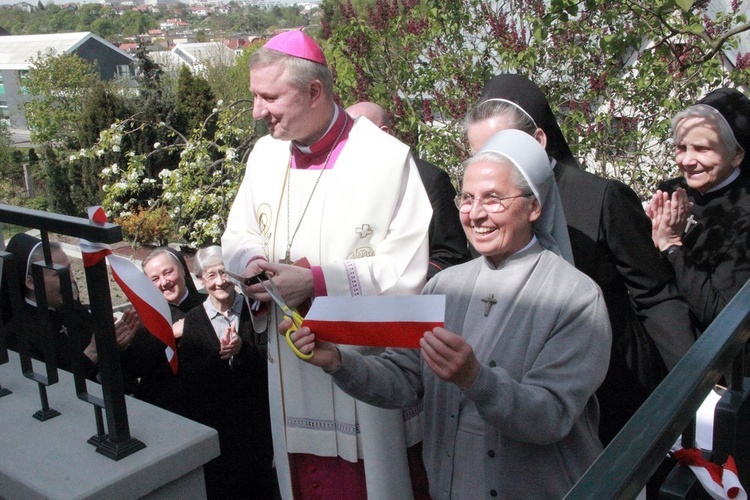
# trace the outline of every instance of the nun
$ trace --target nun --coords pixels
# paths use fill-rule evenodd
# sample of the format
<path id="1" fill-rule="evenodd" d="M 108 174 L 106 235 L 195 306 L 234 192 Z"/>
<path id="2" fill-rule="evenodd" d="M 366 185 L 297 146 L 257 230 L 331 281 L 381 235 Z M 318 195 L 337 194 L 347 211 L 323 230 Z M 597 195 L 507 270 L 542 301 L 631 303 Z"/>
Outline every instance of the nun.
<path id="1" fill-rule="evenodd" d="M 506 130 L 491 136 L 482 149 L 466 162 L 461 189 L 455 200 L 467 239 L 481 255 L 470 262 L 447 269 L 428 282 L 422 293 L 446 295 L 445 327 L 425 332 L 418 349 L 389 349 L 379 356 L 366 356 L 351 350 L 338 350 L 334 345 L 315 341 L 315 334 L 303 326 L 292 338 L 301 352 L 315 352 L 308 362 L 330 373 L 335 383 L 346 392 L 370 404 L 387 408 L 406 408 L 423 400 L 426 426 L 423 452 L 431 498 L 562 498 L 603 449 L 597 435 L 598 409 L 595 391 L 605 376 L 610 353 L 611 331 L 602 292 L 596 284 L 572 265 L 570 245 L 557 187 L 546 152 L 532 136 L 517 130 Z"/>
<path id="2" fill-rule="evenodd" d="M 518 74 L 501 74 L 490 79 L 485 87 L 479 104 L 467 115 L 465 123 L 468 142 L 473 152 L 478 151 L 493 133 L 509 128 L 519 129 L 533 136 L 546 150 L 560 194 L 576 267 L 594 280 L 603 291 L 612 329 L 613 341 L 607 376 L 597 392 L 601 410 L 600 438 L 605 446 L 610 442 L 692 344 L 694 335 L 687 304 L 680 296 L 669 269 L 653 245 L 649 220 L 636 193 L 622 182 L 598 176 L 581 169 L 572 153 L 543 92 L 534 82 Z"/>
<path id="3" fill-rule="evenodd" d="M 14 315 L 3 328 L 9 349 L 16 350 L 23 341 L 27 341 L 30 356 L 41 361 L 47 361 L 48 353 L 54 352 L 57 368 L 72 372 L 76 359 L 83 368 L 86 377 L 95 381 L 98 373 L 98 354 L 95 340 L 93 319 L 89 311 L 77 298 L 77 286 L 71 270 L 70 277 L 73 287 L 74 301 L 72 305 L 72 313 L 67 320 L 61 312 L 63 301 L 60 279 L 57 273 L 49 269 L 43 269 L 43 292 L 37 289 L 32 276 L 32 264 L 45 259 L 41 240 L 25 233 L 17 233 L 8 242 L 7 251 L 14 255 L 18 270 L 19 284 L 24 301 L 25 314 L 20 317 Z M 125 312 L 121 318 L 115 322 L 116 341 L 120 349 L 126 349 L 135 334 L 139 322 L 136 312 L 131 310 Z M 60 243 L 54 241 L 49 244 L 52 263 L 70 269 L 70 261 Z M 46 307 L 51 327 L 51 333 L 43 331 L 43 323 L 35 319 L 43 312 L 38 307 L 41 300 Z M 47 349 L 51 338 L 54 350 Z M 75 341 L 73 334 L 79 335 L 79 342 Z M 24 322 L 27 317 L 30 321 Z"/>
<path id="4" fill-rule="evenodd" d="M 675 148 L 675 160 L 682 176 L 663 182 L 653 197 L 648 210 L 656 229 L 653 234 L 653 241 L 672 269 L 679 290 L 689 304 L 691 314 L 702 331 L 707 327 L 750 278 L 750 154 L 750 99 L 736 89 L 720 88 L 710 93 L 694 105 L 677 114 L 671 121 Z"/>

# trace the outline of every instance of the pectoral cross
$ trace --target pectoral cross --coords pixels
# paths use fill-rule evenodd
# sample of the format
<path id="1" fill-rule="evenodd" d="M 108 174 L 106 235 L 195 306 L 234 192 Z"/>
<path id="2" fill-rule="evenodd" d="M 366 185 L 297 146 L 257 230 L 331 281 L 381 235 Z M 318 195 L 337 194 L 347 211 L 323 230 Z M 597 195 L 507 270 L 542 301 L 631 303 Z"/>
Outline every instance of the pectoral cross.
<path id="1" fill-rule="evenodd" d="M 493 293 L 488 296 L 480 300 L 485 303 L 485 308 L 484 315 L 486 318 L 489 314 L 490 310 L 493 305 L 497 303 L 497 299 L 494 298 L 494 293 Z"/>
<path id="2" fill-rule="evenodd" d="M 694 214 L 691 214 L 687 220 L 686 222 L 686 226 L 683 234 L 685 234 L 694 226 L 698 224 L 698 223 L 695 219 Z"/>
<path id="3" fill-rule="evenodd" d="M 284 259 L 281 259 L 279 262 L 283 264 L 292 264 L 292 262 L 290 256 L 290 248 L 287 248 L 286 253 Z"/>

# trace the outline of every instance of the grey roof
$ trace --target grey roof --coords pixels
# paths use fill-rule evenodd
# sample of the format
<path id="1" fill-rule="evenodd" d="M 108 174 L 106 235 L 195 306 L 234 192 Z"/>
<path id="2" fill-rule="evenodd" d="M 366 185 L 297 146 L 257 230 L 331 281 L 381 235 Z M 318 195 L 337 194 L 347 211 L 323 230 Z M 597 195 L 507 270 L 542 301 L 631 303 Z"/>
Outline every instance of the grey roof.
<path id="1" fill-rule="evenodd" d="M 86 41 L 93 39 L 133 61 L 133 57 L 105 40 L 90 32 L 78 32 L 74 33 L 43 34 L 35 35 L 16 35 L 0 37 L 0 70 L 29 70 L 31 59 L 38 57 L 39 53 L 45 54 L 51 51 L 57 54 L 73 52 Z"/>
<path id="2" fill-rule="evenodd" d="M 185 64 L 193 65 L 205 61 L 213 61 L 217 63 L 233 64 L 236 58 L 236 54 L 230 49 L 220 42 L 206 42 L 202 43 L 192 43 L 178 44 L 172 49 L 172 53 L 181 59 Z"/>

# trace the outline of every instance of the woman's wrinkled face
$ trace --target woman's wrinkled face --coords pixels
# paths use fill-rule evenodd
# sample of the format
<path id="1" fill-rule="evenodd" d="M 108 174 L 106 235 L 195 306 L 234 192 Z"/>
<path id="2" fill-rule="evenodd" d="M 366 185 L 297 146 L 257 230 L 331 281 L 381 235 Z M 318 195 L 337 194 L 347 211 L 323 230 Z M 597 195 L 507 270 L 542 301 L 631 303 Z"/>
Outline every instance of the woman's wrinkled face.
<path id="1" fill-rule="evenodd" d="M 202 273 L 201 280 L 208 294 L 218 301 L 223 302 L 232 299 L 234 295 L 234 284 L 228 278 L 223 263 L 218 265 L 210 266 Z"/>
<path id="2" fill-rule="evenodd" d="M 541 207 L 535 199 L 524 197 L 524 193 L 512 181 L 512 166 L 486 161 L 481 161 L 469 165 L 464 172 L 461 195 L 475 198 L 468 213 L 461 211 L 460 216 L 463 227 L 469 241 L 478 252 L 487 257 L 496 265 L 521 249 L 531 240 L 533 233 L 532 223 L 541 216 Z M 513 197 L 502 201 L 502 208 L 496 213 L 488 213 L 479 201 L 489 196 L 502 198 Z"/>
<path id="3" fill-rule="evenodd" d="M 686 179 L 688 186 L 703 193 L 723 182 L 740 164 L 744 156 L 742 151 L 732 151 L 721 139 L 715 119 L 703 117 L 688 117 L 681 121 L 675 129 L 676 162 L 680 171 Z"/>

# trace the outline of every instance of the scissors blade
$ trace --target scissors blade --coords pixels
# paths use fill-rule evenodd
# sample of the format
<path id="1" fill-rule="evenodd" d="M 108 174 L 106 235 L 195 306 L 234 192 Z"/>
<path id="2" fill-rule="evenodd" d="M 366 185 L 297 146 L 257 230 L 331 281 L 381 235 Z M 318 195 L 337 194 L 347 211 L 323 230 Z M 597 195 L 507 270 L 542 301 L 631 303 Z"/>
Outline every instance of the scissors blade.
<path id="1" fill-rule="evenodd" d="M 250 277 L 246 277 L 229 271 L 225 271 L 226 275 L 237 281 L 244 286 L 249 286 L 257 282 L 256 276 Z"/>
<path id="2" fill-rule="evenodd" d="M 282 296 L 279 290 L 273 282 L 269 276 L 266 281 L 259 281 L 260 283 L 272 299 L 282 311 L 285 314 L 293 318 L 293 310 L 287 305 Z"/>
<path id="3" fill-rule="evenodd" d="M 282 310 L 287 315 L 292 316 L 293 311 L 285 302 L 280 292 L 269 276 L 265 272 L 265 271 L 251 277 L 247 277 L 227 271 L 225 271 L 228 276 L 236 280 L 244 286 L 249 286 L 258 283 L 262 286 L 272 299 Z"/>

